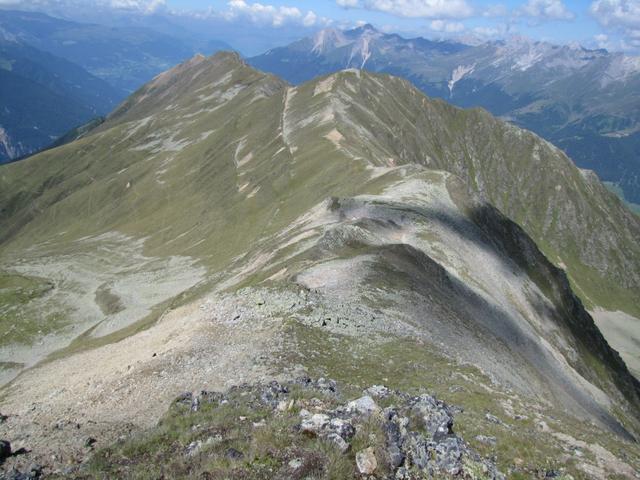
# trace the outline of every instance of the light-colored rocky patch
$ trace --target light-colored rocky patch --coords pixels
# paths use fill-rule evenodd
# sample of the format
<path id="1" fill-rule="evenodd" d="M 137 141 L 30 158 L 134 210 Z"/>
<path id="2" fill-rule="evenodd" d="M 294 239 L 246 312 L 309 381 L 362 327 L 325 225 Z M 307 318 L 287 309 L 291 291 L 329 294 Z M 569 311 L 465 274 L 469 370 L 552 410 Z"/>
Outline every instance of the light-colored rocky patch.
<path id="1" fill-rule="evenodd" d="M 324 137 L 328 139 L 328 140 L 332 142 L 335 146 L 339 148 L 340 147 L 340 143 L 343 139 L 344 138 L 340 132 L 336 129 L 333 129 Z"/>
<path id="2" fill-rule="evenodd" d="M 10 345 L 0 349 L 0 361 L 24 363 L 29 368 L 50 353 L 67 345 L 70 341 L 91 329 L 91 336 L 96 337 L 106 335 L 142 319 L 151 313 L 153 307 L 193 286 L 203 278 L 205 270 L 188 257 L 178 256 L 163 258 L 148 257 L 142 253 L 144 242 L 113 232 L 101 236 L 84 238 L 75 242 L 71 250 L 57 252 L 55 243 L 32 249 L 29 256 L 24 256 L 8 263 L 9 269 L 22 274 L 48 279 L 56 285 L 50 293 L 27 304 L 24 314 L 36 316 L 58 312 L 66 318 L 66 327 L 62 330 L 37 339 L 38 348 L 28 345 Z M 105 312 L 99 296 L 108 291 L 119 307 Z"/>
<path id="3" fill-rule="evenodd" d="M 590 451 L 595 458 L 596 464 L 594 465 L 586 460 L 578 464 L 578 467 L 593 478 L 606 480 L 612 475 L 619 475 L 625 478 L 632 479 L 638 478 L 638 473 L 630 465 L 614 455 L 607 449 L 596 443 L 589 443 L 575 438 L 565 433 L 555 432 L 552 434 L 573 450 L 577 449 Z"/>
<path id="4" fill-rule="evenodd" d="M 318 94 L 326 93 L 330 92 L 335 82 L 336 77 L 335 75 L 331 75 L 316 84 L 314 90 L 313 96 L 320 95 Z"/>
<path id="5" fill-rule="evenodd" d="M 636 377 L 640 379 L 640 320 L 623 312 L 618 311 L 614 312 L 599 309 L 590 312 L 596 324 L 611 346 L 618 351 L 629 369 Z"/>
<path id="6" fill-rule="evenodd" d="M 98 446 L 110 444 L 121 434 L 153 426 L 176 396 L 186 391 L 197 392 L 202 389 L 221 390 L 236 384 L 261 380 L 271 375 L 272 356 L 281 350 L 280 318 L 259 306 L 254 298 L 238 300 L 232 297 L 212 297 L 207 301 L 194 303 L 169 312 L 155 326 L 124 340 L 42 365 L 25 372 L 6 388 L 0 409 L 10 419 L 0 424 L 0 438 L 10 438 L 15 449 L 23 447 L 33 451 L 26 459 L 16 458 L 16 462 L 51 463 L 52 455 L 56 464 L 64 465 L 87 454 L 84 443 L 88 437 L 95 437 Z"/>

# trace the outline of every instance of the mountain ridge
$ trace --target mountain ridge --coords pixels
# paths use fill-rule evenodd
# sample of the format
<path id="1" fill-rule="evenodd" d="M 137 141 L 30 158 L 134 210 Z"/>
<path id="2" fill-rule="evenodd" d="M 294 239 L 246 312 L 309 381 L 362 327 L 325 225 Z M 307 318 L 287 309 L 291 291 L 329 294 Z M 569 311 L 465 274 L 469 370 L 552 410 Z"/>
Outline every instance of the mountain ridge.
<path id="1" fill-rule="evenodd" d="M 639 201 L 635 187 L 638 174 L 634 154 L 639 136 L 635 92 L 640 81 L 640 60 L 636 57 L 573 46 L 562 46 L 520 39 L 471 45 L 452 42 L 439 42 L 422 39 L 404 39 L 398 35 L 382 33 L 370 27 L 343 31 L 324 30 L 311 37 L 248 59 L 257 68 L 277 74 L 295 84 L 347 67 L 364 68 L 407 78 L 428 95 L 443 98 L 461 107 L 481 106 L 504 119 L 535 132 L 562 148 L 582 167 L 595 170 L 603 180 L 619 184 L 629 201 Z"/>
<path id="2" fill-rule="evenodd" d="M 525 209 L 518 226 L 501 211 L 510 207 L 506 197 L 498 207 L 488 201 L 503 180 L 517 192 L 529 167 L 541 171 L 542 193 L 566 197 L 578 220 L 624 216 L 624 206 L 594 180 L 590 181 L 557 149 L 533 134 L 498 121 L 479 110 L 464 111 L 425 96 L 403 79 L 349 69 L 296 87 L 249 66 L 235 54 L 222 53 L 209 58 L 197 56 L 149 82 L 130 97 L 107 120 L 80 139 L 0 169 L 0 268 L 7 276 L 51 279 L 52 289 L 1 313 L 9 324 L 19 312 L 41 329 L 36 312 L 57 312 L 68 322 L 45 336 L 35 333 L 39 355 L 53 354 L 44 362 L 29 356 L 4 338 L 0 361 L 24 362 L 24 367 L 11 366 L 14 378 L 4 389 L 3 411 L 15 413 L 0 432 L 25 432 L 39 440 L 37 454 L 51 459 L 46 440 L 59 433 L 42 427 L 69 415 L 88 420 L 86 429 L 101 425 L 113 440 L 128 423 L 147 427 L 164 404 L 182 391 L 230 382 L 229 376 L 291 375 L 296 368 L 356 369 L 369 358 L 382 371 L 420 383 L 424 367 L 413 368 L 414 356 L 431 355 L 437 378 L 475 378 L 479 383 L 459 396 L 477 401 L 476 390 L 506 392 L 514 402 L 532 402 L 542 421 L 557 411 L 563 423 L 552 428 L 580 436 L 600 431 L 612 445 L 627 445 L 640 429 L 640 387 L 572 291 L 565 275 L 545 257 L 530 235 L 546 225 Z M 599 250 L 600 236 L 559 211 L 569 231 L 548 229 L 555 236 L 570 235 Z M 480 398 L 481 419 L 499 405 Z M 381 349 L 400 369 L 368 355 Z M 25 394 L 45 399 L 34 408 L 24 402 Z M 622 242 L 628 233 L 618 227 L 607 233 Z M 626 270 L 611 261 L 606 266 L 614 277 Z M 633 273 L 633 251 L 626 253 L 624 268 Z M 521 201 L 528 204 L 539 192 L 528 190 Z M 533 419 L 517 433 L 538 428 Z M 53 381 L 57 393 L 47 396 Z"/>

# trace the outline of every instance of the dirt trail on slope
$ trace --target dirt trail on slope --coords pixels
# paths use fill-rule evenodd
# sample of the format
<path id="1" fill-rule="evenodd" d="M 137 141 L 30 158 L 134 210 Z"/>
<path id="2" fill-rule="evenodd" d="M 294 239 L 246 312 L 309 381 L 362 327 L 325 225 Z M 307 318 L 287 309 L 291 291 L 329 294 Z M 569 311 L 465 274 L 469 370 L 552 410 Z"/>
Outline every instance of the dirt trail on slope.
<path id="1" fill-rule="evenodd" d="M 188 305 L 170 312 L 151 328 L 119 342 L 48 363 L 25 372 L 4 389 L 0 411 L 9 417 L 0 427 L 0 438 L 10 440 L 14 449 L 25 448 L 33 452 L 9 459 L 4 468 L 27 465 L 33 462 L 61 470 L 82 460 L 88 452 L 87 440 L 95 437 L 97 447 L 109 444 L 122 435 L 152 426 L 165 411 L 176 396 L 186 391 L 218 390 L 244 382 L 253 382 L 271 376 L 269 356 L 279 351 L 281 321 L 262 314 L 259 310 L 242 309 L 230 298 Z"/>

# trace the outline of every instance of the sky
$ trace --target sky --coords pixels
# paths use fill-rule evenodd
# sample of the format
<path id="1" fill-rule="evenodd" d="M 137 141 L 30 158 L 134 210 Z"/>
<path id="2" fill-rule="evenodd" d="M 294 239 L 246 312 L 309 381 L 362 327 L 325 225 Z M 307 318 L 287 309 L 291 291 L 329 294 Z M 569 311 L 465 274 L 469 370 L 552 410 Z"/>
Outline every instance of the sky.
<path id="1" fill-rule="evenodd" d="M 0 0 L 1 7 L 20 7 L 65 15 L 71 18 L 80 11 L 87 12 L 106 10 L 141 15 L 167 15 L 176 17 L 215 21 L 223 30 L 236 29 L 238 34 L 253 29 L 260 30 L 266 44 L 288 43 L 291 39 L 325 27 L 350 28 L 363 23 L 370 23 L 380 30 L 397 33 L 407 37 L 420 36 L 433 39 L 454 38 L 470 42 L 475 42 L 520 36 L 562 44 L 577 43 L 590 48 L 606 48 L 612 51 L 623 51 L 636 55 L 640 54 L 640 0 L 297 0 L 158 0 Z M 263 45 L 255 45 L 252 49 L 260 49 Z"/>

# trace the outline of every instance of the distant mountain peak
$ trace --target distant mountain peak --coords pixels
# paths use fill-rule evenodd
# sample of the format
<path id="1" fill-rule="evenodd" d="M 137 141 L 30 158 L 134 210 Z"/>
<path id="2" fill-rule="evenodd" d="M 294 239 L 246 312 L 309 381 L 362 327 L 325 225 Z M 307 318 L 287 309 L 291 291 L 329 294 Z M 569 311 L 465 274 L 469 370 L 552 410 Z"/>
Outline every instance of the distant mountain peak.
<path id="1" fill-rule="evenodd" d="M 380 31 L 375 28 L 372 24 L 368 23 L 365 24 L 357 27 L 349 31 L 361 33 L 369 32 L 376 33 L 381 33 Z"/>

